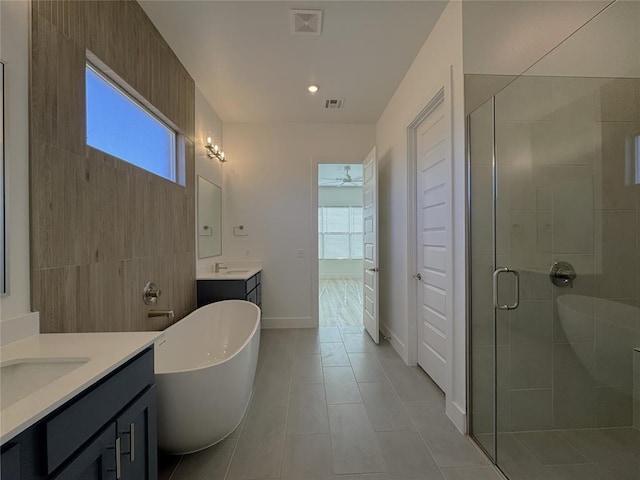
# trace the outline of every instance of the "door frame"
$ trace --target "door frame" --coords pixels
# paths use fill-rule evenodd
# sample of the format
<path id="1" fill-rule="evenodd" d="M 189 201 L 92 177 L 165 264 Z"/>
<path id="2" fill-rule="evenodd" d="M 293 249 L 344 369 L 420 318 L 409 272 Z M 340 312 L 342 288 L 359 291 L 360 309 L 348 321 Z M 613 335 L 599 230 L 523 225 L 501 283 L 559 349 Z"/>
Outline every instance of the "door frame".
<path id="1" fill-rule="evenodd" d="M 353 159 L 318 157 L 311 157 L 311 182 L 312 200 L 311 205 L 312 233 L 311 246 L 312 244 L 311 279 L 312 294 L 311 305 L 312 307 L 310 328 L 319 327 L 319 259 L 317 258 L 318 248 L 318 164 L 362 164 L 362 160 L 358 161 Z"/>
<path id="2" fill-rule="evenodd" d="M 452 113 L 453 107 L 451 94 L 452 90 L 453 73 L 451 66 L 438 84 L 441 86 L 407 127 L 407 260 L 407 276 L 408 286 L 407 290 L 408 320 L 408 338 L 414 340 L 408 342 L 407 347 L 408 360 L 410 365 L 417 365 L 419 340 L 418 335 L 418 311 L 417 306 L 418 290 L 418 284 L 412 277 L 416 267 L 418 243 L 417 238 L 417 177 L 416 173 L 417 163 L 417 131 L 422 122 L 443 102 L 445 110 L 445 121 L 448 127 L 448 138 L 451 168 L 450 175 L 450 209 L 453 216 L 454 185 L 453 180 L 453 117 Z M 454 223 L 452 220 L 449 234 L 451 249 L 447 257 L 448 266 L 451 270 L 451 279 L 447 314 L 451 321 L 447 323 L 446 340 L 447 359 L 446 368 L 446 383 L 445 397 L 452 392 L 453 380 L 453 339 L 452 324 L 454 320 L 453 311 L 453 287 L 455 283 L 455 274 L 453 260 Z"/>

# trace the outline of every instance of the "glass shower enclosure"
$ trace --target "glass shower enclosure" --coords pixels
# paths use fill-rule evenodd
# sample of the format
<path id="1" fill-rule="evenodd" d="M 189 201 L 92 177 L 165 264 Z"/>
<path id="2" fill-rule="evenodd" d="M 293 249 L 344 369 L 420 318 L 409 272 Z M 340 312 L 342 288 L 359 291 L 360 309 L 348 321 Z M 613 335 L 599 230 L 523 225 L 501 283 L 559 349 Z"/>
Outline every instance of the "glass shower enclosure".
<path id="1" fill-rule="evenodd" d="M 640 480 L 640 41 L 640 2 L 616 2 L 518 78 L 484 103 L 468 116 L 470 248 L 470 434 L 509 479 L 608 479 Z"/>

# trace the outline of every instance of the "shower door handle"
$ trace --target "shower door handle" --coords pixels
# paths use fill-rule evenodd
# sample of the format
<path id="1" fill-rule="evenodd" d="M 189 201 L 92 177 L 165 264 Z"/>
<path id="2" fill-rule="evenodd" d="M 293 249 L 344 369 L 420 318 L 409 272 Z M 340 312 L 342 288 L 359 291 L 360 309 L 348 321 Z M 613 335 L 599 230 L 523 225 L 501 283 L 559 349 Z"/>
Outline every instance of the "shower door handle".
<path id="1" fill-rule="evenodd" d="M 519 286 L 519 274 L 518 272 L 507 267 L 503 267 L 495 270 L 493 274 L 493 303 L 495 308 L 501 310 L 513 310 L 519 307 L 519 303 L 520 297 Z M 502 304 L 502 305 L 498 303 L 498 280 L 501 273 L 512 273 L 515 278 L 515 298 L 514 303 L 510 305 L 506 304 Z"/>

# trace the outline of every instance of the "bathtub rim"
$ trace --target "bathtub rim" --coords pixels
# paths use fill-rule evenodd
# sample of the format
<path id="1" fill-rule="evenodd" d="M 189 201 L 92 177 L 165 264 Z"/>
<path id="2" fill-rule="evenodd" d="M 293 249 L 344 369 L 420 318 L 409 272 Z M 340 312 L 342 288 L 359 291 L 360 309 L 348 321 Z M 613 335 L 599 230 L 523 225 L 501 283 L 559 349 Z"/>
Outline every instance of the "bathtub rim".
<path id="1" fill-rule="evenodd" d="M 249 335 L 238 349 L 231 356 L 216 362 L 188 369 L 158 371 L 154 371 L 154 375 L 169 375 L 174 374 L 194 372 L 208 368 L 221 365 L 230 361 L 246 348 L 255 335 L 257 330 L 261 328 L 261 308 L 257 305 L 251 302 L 244 300 L 233 299 L 229 300 L 224 300 L 205 305 L 196 309 L 164 330 L 163 334 L 175 327 L 183 320 L 187 318 L 201 308 L 205 308 L 211 305 L 223 303 L 231 304 L 232 303 L 242 303 L 251 305 L 256 310 L 257 316 L 257 320 Z M 155 344 L 155 352 L 159 352 L 159 348 L 167 339 L 163 336 Z M 157 363 L 155 361 L 153 365 L 157 367 Z"/>

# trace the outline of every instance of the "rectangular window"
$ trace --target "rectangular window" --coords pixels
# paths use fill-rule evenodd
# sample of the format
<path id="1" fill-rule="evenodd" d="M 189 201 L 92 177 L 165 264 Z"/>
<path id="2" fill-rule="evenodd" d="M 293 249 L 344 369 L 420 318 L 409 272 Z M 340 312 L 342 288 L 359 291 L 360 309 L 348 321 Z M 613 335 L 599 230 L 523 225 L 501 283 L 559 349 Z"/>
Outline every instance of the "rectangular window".
<path id="1" fill-rule="evenodd" d="M 363 208 L 353 208 L 352 206 L 351 210 L 350 233 L 363 233 Z"/>
<path id="2" fill-rule="evenodd" d="M 362 232 L 362 207 L 319 207 L 318 212 L 318 229 L 319 235 L 318 240 L 319 244 L 318 253 L 318 258 L 327 260 L 334 259 L 363 259 L 362 246 L 363 237 Z"/>
<path id="3" fill-rule="evenodd" d="M 325 216 L 324 220 L 325 224 L 324 233 L 349 233 L 350 229 L 349 224 L 350 224 L 349 207 L 324 207 Z"/>
<path id="4" fill-rule="evenodd" d="M 176 132 L 159 119 L 122 89 L 97 70 L 92 64 L 86 64 L 86 140 L 88 145 L 176 183 L 177 177 L 176 142 L 177 136 Z"/>
<path id="5" fill-rule="evenodd" d="M 350 248 L 351 246 L 350 254 L 352 259 L 363 259 L 363 234 L 352 234 L 350 237 L 351 243 Z"/>

